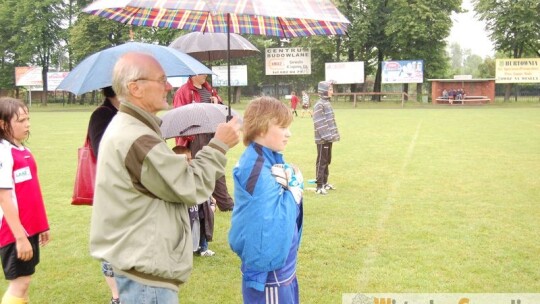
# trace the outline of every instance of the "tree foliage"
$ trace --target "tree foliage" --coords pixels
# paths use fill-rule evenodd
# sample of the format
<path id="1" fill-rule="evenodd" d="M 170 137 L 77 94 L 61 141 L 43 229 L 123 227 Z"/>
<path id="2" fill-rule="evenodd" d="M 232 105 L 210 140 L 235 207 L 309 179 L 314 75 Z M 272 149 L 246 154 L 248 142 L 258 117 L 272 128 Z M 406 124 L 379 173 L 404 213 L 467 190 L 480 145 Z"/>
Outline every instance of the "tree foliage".
<path id="1" fill-rule="evenodd" d="M 494 41 L 496 51 L 503 53 L 507 57 L 513 58 L 536 57 L 537 53 L 540 49 L 540 1 L 536 0 L 514 0 L 510 1 L 490 0 L 473 0 L 474 6 L 480 20 L 486 21 L 486 28 L 490 34 L 490 38 Z M 507 84 L 505 91 L 505 101 L 509 100 L 512 88 L 512 84 Z"/>
<path id="2" fill-rule="evenodd" d="M 64 19 L 64 4 L 62 0 L 43 0 L 39 1 L 25 0 L 18 0 L 13 13 L 13 21 L 18 28 L 11 41 L 16 40 L 15 47 L 16 54 L 25 62 L 42 67 L 42 73 L 43 87 L 44 91 L 48 91 L 47 73 L 52 62 L 53 58 L 58 58 L 58 53 L 61 49 L 61 42 L 64 38 L 65 32 L 62 27 L 62 23 Z M 47 95 L 45 94 L 42 103 L 47 105 Z"/>
<path id="3" fill-rule="evenodd" d="M 535 56 L 540 48 L 540 1 L 536 0 L 514 0 L 510 1 L 490 0 L 473 0 L 474 6 L 480 20 L 486 21 L 486 28 L 495 45 L 495 49 L 512 58 L 521 58 L 525 56 Z"/>

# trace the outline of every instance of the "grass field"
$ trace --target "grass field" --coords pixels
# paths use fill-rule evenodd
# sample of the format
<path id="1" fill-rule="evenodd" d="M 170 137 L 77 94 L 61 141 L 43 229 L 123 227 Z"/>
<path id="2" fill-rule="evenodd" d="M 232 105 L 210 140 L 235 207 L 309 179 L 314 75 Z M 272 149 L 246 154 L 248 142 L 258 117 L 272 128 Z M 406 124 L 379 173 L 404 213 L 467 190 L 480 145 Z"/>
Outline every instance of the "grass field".
<path id="1" fill-rule="evenodd" d="M 341 303 L 342 293 L 369 292 L 520 292 L 539 293 L 540 288 L 540 107 L 537 103 L 520 106 L 446 107 L 422 106 L 401 108 L 397 105 L 377 107 L 370 104 L 353 109 L 349 104 L 339 103 L 334 106 L 342 140 L 334 145 L 330 180 L 338 189 L 325 196 L 317 196 L 308 190 L 305 194 L 305 223 L 298 268 L 301 302 L 306 303 Z M 77 149 L 84 141 L 90 108 L 61 108 L 50 106 L 45 109 L 37 107 L 31 111 L 32 134 L 28 144 L 37 159 L 40 179 L 50 219 L 52 242 L 42 250 L 42 260 L 31 286 L 31 303 L 108 303 L 109 295 L 98 264 L 88 254 L 88 239 L 91 208 L 70 206 L 76 162 Z M 231 214 L 218 212 L 216 216 L 215 241 L 209 247 L 218 253 L 212 258 L 195 258 L 193 275 L 180 291 L 180 303 L 241 303 L 239 260 L 227 246 L 227 236 Z M 306 179 L 314 178 L 315 148 L 311 118 L 297 118 L 291 126 L 293 136 L 285 153 L 287 161 L 299 165 Z M 244 148 L 239 145 L 230 152 L 227 173 L 229 185 L 232 190 L 231 169 Z"/>

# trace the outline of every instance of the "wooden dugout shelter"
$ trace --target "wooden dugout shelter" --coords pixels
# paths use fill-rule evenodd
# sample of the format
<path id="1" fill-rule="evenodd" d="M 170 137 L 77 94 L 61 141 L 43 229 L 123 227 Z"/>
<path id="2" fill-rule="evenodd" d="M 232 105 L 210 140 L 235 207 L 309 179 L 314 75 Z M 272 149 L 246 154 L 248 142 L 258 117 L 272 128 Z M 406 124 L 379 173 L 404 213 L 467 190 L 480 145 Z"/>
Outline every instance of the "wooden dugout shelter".
<path id="1" fill-rule="evenodd" d="M 495 81 L 494 77 L 489 79 L 427 79 L 432 82 L 431 91 L 431 99 L 433 104 L 450 104 L 449 100 L 444 98 L 442 92 L 446 89 L 449 93 L 452 89 L 454 90 L 463 89 L 466 97 L 461 100 L 454 100 L 453 104 L 482 104 L 493 103 L 495 98 Z"/>

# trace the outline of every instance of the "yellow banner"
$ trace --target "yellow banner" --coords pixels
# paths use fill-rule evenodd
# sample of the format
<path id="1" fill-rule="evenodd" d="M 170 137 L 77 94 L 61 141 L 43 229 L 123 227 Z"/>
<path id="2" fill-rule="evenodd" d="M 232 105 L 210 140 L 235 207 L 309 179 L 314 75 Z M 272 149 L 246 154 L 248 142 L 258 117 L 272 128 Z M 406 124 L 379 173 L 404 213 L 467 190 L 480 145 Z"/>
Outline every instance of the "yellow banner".
<path id="1" fill-rule="evenodd" d="M 496 83 L 540 83 L 540 58 L 522 58 L 520 59 L 496 59 Z"/>

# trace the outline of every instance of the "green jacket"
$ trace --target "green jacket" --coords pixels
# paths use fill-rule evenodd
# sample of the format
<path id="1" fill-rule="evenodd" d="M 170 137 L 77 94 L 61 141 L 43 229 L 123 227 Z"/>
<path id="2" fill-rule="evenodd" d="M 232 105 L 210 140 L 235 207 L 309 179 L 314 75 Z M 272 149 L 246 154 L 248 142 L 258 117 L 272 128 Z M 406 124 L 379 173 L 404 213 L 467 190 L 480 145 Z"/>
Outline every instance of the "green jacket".
<path id="1" fill-rule="evenodd" d="M 123 102 L 118 113 L 110 123 L 103 137 L 99 148 L 93 210 L 91 222 L 90 239 L 90 249 L 92 257 L 110 262 L 116 272 L 143 284 L 177 290 L 179 285 L 187 280 L 192 270 L 193 252 L 188 207 L 207 199 L 213 191 L 216 179 L 224 175 L 228 146 L 213 138 L 208 146 L 204 147 L 188 165 L 185 155 L 176 155 L 162 138 L 159 126 L 162 120 L 127 102 Z"/>

